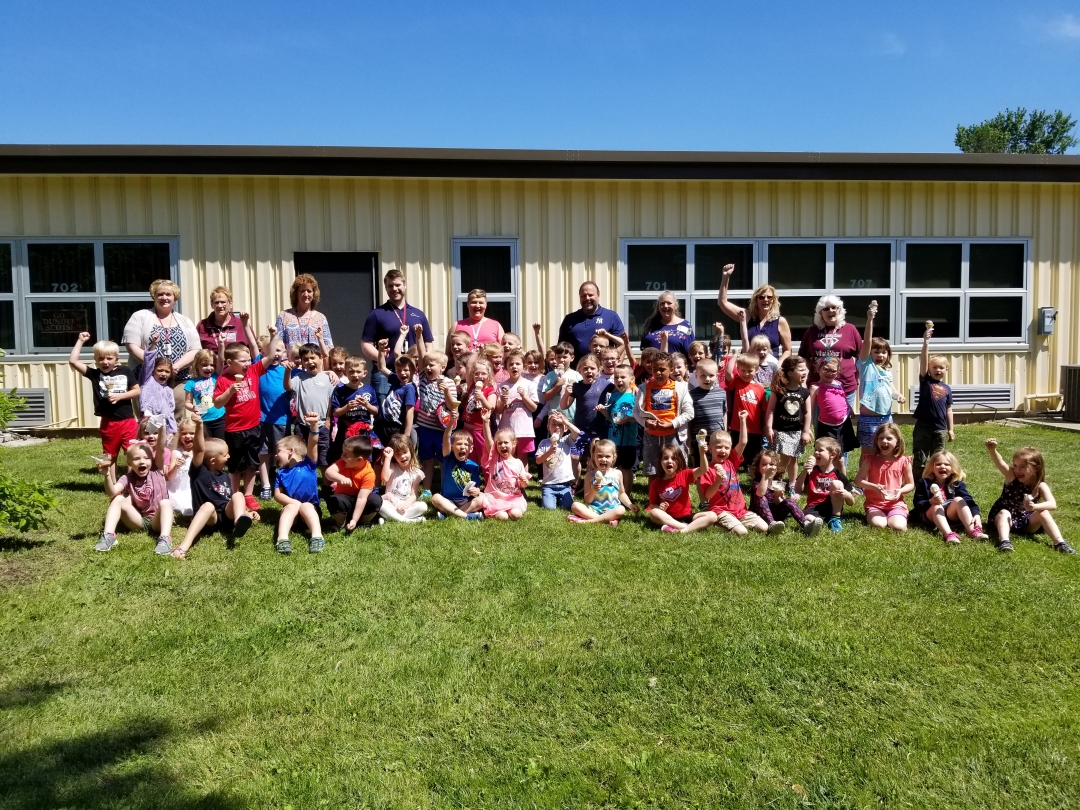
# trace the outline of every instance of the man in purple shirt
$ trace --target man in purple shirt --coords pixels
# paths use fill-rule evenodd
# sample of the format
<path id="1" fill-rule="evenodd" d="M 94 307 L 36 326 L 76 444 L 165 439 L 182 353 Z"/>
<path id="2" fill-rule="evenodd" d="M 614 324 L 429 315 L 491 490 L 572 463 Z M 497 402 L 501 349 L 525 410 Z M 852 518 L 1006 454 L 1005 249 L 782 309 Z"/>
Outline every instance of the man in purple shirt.
<path id="1" fill-rule="evenodd" d="M 403 323 L 409 327 L 405 345 L 410 346 L 415 344 L 414 325 L 421 325 L 425 342 L 430 345 L 434 340 L 427 318 L 421 310 L 406 303 L 406 284 L 402 271 L 392 267 L 383 278 L 388 301 L 371 311 L 366 319 L 362 334 L 362 352 L 371 365 L 371 385 L 376 391 L 380 405 L 390 391 L 390 382 L 377 368 L 379 352 L 377 346 L 378 341 L 386 339 L 391 350 L 387 365 L 392 368 L 394 361 L 393 349 Z"/>
<path id="2" fill-rule="evenodd" d="M 568 342 L 575 347 L 575 357 L 580 358 L 588 353 L 590 341 L 596 332 L 603 329 L 614 335 L 620 335 L 626 330 L 620 317 L 615 311 L 601 307 L 599 303 L 599 289 L 593 281 L 585 281 L 579 288 L 580 309 L 567 315 L 559 327 L 558 342 Z"/>

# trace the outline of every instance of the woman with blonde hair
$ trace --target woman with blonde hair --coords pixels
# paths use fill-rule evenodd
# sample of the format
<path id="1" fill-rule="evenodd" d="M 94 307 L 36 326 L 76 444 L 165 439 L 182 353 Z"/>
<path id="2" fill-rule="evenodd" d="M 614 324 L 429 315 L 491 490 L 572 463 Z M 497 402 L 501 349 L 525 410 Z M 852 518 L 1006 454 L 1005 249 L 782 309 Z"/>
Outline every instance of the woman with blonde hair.
<path id="1" fill-rule="evenodd" d="M 253 358 L 258 352 L 258 346 L 252 344 L 247 332 L 249 326 L 247 313 L 235 314 L 233 307 L 233 297 L 229 287 L 217 286 L 210 292 L 211 313 L 196 325 L 202 348 L 216 355 L 219 343 L 227 345 L 236 341 L 247 345 Z"/>
<path id="2" fill-rule="evenodd" d="M 738 323 L 746 317 L 748 339 L 752 340 L 757 335 L 761 334 L 769 339 L 772 353 L 780 362 L 791 354 L 791 331 L 787 320 L 780 315 L 780 302 L 776 289 L 768 284 L 762 284 L 753 291 L 747 309 L 742 308 L 728 300 L 728 290 L 731 277 L 735 270 L 735 264 L 728 264 L 723 267 L 718 302 L 719 309 Z M 744 353 L 749 347 L 743 347 Z"/>
<path id="3" fill-rule="evenodd" d="M 294 344 L 312 343 L 319 344 L 317 332 L 321 330 L 321 338 L 327 349 L 334 347 L 328 322 L 323 314 L 316 309 L 320 299 L 320 292 L 318 283 L 314 277 L 308 274 L 301 274 L 295 278 L 290 290 L 290 301 L 292 306 L 279 314 L 275 326 L 277 332 L 288 350 Z"/>

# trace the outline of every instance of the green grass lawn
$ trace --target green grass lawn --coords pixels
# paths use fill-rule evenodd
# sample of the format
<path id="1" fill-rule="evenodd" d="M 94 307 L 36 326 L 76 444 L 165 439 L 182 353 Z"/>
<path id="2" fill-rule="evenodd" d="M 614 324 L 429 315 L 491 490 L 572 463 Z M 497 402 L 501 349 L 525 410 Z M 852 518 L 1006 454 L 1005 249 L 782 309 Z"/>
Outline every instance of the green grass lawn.
<path id="1" fill-rule="evenodd" d="M 580 528 L 533 504 L 520 524 L 447 522 L 329 534 L 322 555 L 273 553 L 271 529 L 277 506 L 231 551 L 217 534 L 198 542 L 185 562 L 153 557 L 151 539 L 128 533 L 109 555 L 92 552 L 107 503 L 88 456 L 100 446 L 88 439 L 6 451 L 3 463 L 34 479 L 53 481 L 60 505 L 48 532 L 0 539 L 0 808 L 479 807 L 1080 807 L 1080 559 L 1052 553 L 1045 539 L 1019 540 L 1012 556 L 966 539 L 957 549 L 924 532 L 871 532 L 850 509 L 844 533 L 737 539 L 714 530 L 695 535 L 665 535 L 631 519 L 619 527 Z M 1038 428 L 960 427 L 957 444 L 973 493 L 986 512 L 1002 486 L 980 443 L 993 430 L 1007 459 L 1023 443 L 1043 449 L 1065 537 L 1076 542 L 1080 437 Z"/>

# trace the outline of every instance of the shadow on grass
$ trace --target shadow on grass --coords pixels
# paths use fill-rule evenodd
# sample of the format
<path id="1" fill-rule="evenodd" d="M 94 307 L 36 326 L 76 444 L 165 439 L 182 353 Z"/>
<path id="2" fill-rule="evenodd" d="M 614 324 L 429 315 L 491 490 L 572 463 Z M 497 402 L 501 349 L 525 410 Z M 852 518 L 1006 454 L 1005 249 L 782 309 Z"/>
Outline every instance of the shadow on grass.
<path id="1" fill-rule="evenodd" d="M 103 488 L 102 479 L 100 478 L 96 481 L 91 482 L 79 481 L 69 481 L 53 482 L 50 486 L 54 489 L 58 489 L 73 492 L 84 492 L 103 493 Z"/>
<path id="2" fill-rule="evenodd" d="M 48 544 L 48 540 L 16 535 L 0 535 L 0 553 L 5 552 L 16 552 L 25 551 L 41 547 Z"/>
<path id="3" fill-rule="evenodd" d="M 44 681 L 35 683 L 25 683 L 0 692 L 0 710 L 6 710 L 36 705 L 44 702 L 67 687 L 69 683 L 62 681 Z"/>
<path id="4" fill-rule="evenodd" d="M 70 739 L 49 741 L 0 756 L 0 792 L 5 810 L 28 810 L 32 808 L 75 807 L 84 808 L 144 807 L 168 810 L 239 810 L 241 803 L 216 793 L 197 795 L 159 765 L 162 751 L 176 735 L 168 725 L 156 720 L 137 720 L 121 727 L 87 734 Z"/>

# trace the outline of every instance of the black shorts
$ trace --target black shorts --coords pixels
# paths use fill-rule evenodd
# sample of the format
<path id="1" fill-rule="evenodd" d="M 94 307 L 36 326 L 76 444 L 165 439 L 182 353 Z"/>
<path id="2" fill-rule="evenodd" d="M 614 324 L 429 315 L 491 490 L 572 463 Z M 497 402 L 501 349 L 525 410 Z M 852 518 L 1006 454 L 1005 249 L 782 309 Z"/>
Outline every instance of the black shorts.
<path id="1" fill-rule="evenodd" d="M 326 498 L 327 509 L 330 515 L 344 515 L 347 521 L 351 516 L 356 504 L 357 496 L 340 494 L 332 494 Z M 377 512 L 381 508 L 382 502 L 381 496 L 374 491 L 369 494 L 368 499 L 361 514 L 366 515 Z"/>
<path id="2" fill-rule="evenodd" d="M 259 450 L 261 443 L 261 427 L 257 427 L 246 430 L 226 433 L 225 440 L 229 453 L 227 468 L 229 473 L 236 474 L 248 469 L 257 470 L 260 464 L 259 455 Z"/>
<path id="3" fill-rule="evenodd" d="M 225 418 L 222 417 L 216 420 L 202 422 L 204 437 L 222 440 L 226 439 Z"/>
<path id="4" fill-rule="evenodd" d="M 260 427 L 261 436 L 259 451 L 261 455 L 267 455 L 272 457 L 276 452 L 278 442 L 288 434 L 288 426 L 285 424 L 262 423 Z"/>
<path id="5" fill-rule="evenodd" d="M 841 512 L 834 513 L 832 510 L 831 499 L 827 498 L 826 500 L 814 506 L 808 507 L 803 510 L 807 516 L 811 516 L 815 515 L 826 521 L 834 517 L 839 517 Z"/>
<path id="6" fill-rule="evenodd" d="M 616 467 L 620 469 L 628 469 L 633 467 L 637 460 L 637 453 L 638 449 L 636 445 L 630 446 L 617 446 Z"/>

